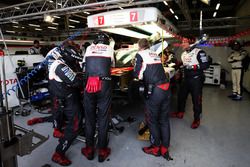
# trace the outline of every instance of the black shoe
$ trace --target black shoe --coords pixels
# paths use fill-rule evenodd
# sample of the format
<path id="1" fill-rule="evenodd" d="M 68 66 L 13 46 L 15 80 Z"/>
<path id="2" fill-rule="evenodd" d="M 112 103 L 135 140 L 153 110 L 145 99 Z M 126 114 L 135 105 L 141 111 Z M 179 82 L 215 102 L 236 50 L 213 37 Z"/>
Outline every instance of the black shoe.
<path id="1" fill-rule="evenodd" d="M 230 95 L 229 94 L 228 98 L 234 98 L 238 95 L 234 93 Z"/>
<path id="2" fill-rule="evenodd" d="M 232 98 L 232 100 L 239 101 L 243 100 L 242 99 L 242 96 L 240 95 L 236 95 L 236 96 Z"/>

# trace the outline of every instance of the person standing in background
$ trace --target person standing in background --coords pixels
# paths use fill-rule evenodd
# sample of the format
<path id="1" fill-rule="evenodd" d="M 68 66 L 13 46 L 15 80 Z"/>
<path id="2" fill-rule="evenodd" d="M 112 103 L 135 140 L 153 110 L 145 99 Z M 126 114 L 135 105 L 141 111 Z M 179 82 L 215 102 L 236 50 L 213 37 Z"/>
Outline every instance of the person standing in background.
<path id="1" fill-rule="evenodd" d="M 231 75 L 232 73 L 232 94 L 227 97 L 231 98 L 233 100 L 242 100 L 242 92 L 241 88 L 242 72 L 243 67 L 242 64 L 242 60 L 247 56 L 247 52 L 244 50 L 242 50 L 240 43 L 237 41 L 235 41 L 232 46 L 232 51 L 228 58 L 228 62 L 231 64 L 232 68 Z"/>
<path id="2" fill-rule="evenodd" d="M 34 40 L 33 44 L 34 44 L 29 50 L 29 54 L 40 54 L 40 44 L 38 40 Z"/>

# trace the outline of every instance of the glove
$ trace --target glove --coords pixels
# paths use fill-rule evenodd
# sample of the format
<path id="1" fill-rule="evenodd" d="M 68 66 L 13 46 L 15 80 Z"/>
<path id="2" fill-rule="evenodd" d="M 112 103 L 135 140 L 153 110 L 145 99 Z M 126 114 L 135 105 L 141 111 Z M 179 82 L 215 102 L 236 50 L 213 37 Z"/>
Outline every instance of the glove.
<path id="1" fill-rule="evenodd" d="M 100 91 L 101 89 L 101 81 L 99 76 L 94 76 L 96 77 L 88 77 L 86 88 L 86 91 L 89 93 L 95 93 Z"/>

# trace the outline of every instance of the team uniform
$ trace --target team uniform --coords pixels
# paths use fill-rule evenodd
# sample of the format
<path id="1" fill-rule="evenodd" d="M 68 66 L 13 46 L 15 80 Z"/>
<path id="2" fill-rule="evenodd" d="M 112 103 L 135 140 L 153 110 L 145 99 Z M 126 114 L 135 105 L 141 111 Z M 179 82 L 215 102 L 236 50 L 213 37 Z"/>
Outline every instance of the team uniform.
<path id="1" fill-rule="evenodd" d="M 184 114 L 185 110 L 185 106 L 188 94 L 191 93 L 193 105 L 194 117 L 194 121 L 192 125 L 192 128 L 196 128 L 198 127 L 200 123 L 200 119 L 202 112 L 202 89 L 204 81 L 204 75 L 203 70 L 208 69 L 209 65 L 206 54 L 203 50 L 196 48 L 195 48 L 190 51 L 184 51 L 182 54 L 181 58 L 183 63 L 184 69 L 184 76 L 178 95 L 178 112 L 180 118 L 182 118 Z"/>
<path id="2" fill-rule="evenodd" d="M 85 125 L 86 143 L 86 147 L 82 149 L 82 154 L 90 160 L 94 158 L 95 144 L 94 136 L 96 131 L 96 121 L 98 128 L 98 144 L 97 146 L 99 150 L 98 155 L 99 162 L 103 162 L 111 152 L 110 148 L 108 148 L 108 129 L 110 112 L 111 102 L 111 95 L 112 91 L 111 84 L 111 75 L 110 71 L 113 60 L 114 51 L 112 47 L 108 45 L 109 42 L 104 43 L 106 36 L 99 35 L 97 41 L 94 41 L 94 43 L 87 47 L 85 55 L 85 71 L 87 79 L 86 89 L 84 94 L 85 114 Z"/>
<path id="3" fill-rule="evenodd" d="M 70 49 L 74 53 L 64 54 L 63 53 L 62 57 L 54 61 L 50 66 L 49 71 L 50 89 L 58 102 L 54 103 L 54 107 L 57 112 L 62 112 L 62 113 L 67 121 L 66 126 L 64 130 L 64 135 L 59 139 L 59 143 L 56 148 L 56 151 L 53 155 L 52 160 L 62 165 L 70 165 L 71 161 L 65 156 L 65 152 L 66 152 L 77 135 L 80 122 L 80 116 L 82 108 L 80 100 L 81 98 L 80 94 L 80 90 L 83 85 L 83 81 L 82 74 L 77 72 L 80 72 L 78 68 L 79 64 L 77 60 L 82 57 L 79 55 L 78 59 L 75 60 L 74 54 L 78 56 L 76 52 L 71 48 Z"/>
<path id="4" fill-rule="evenodd" d="M 143 80 L 144 85 L 146 90 L 150 90 L 148 94 L 145 99 L 145 108 L 146 108 L 145 112 L 146 122 L 149 128 L 151 136 L 150 139 L 152 145 L 149 147 L 144 147 L 143 151 L 148 154 L 152 154 L 156 156 L 160 156 L 161 155 L 165 158 L 169 160 L 168 148 L 170 141 L 170 127 L 168 115 L 170 102 L 170 98 L 169 83 L 163 68 L 160 58 L 156 52 L 155 52 L 148 49 L 140 51 L 136 54 L 135 60 L 134 77 L 140 79 L 138 80 Z"/>

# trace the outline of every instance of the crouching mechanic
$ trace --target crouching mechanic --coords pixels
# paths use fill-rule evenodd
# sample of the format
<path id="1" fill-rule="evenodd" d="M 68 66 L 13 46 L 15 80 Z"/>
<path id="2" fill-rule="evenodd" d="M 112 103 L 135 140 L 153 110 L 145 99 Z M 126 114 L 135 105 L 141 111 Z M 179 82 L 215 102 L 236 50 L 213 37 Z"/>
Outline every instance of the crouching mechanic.
<path id="1" fill-rule="evenodd" d="M 77 135 L 78 129 L 80 122 L 79 123 L 81 108 L 82 108 L 80 100 L 80 90 L 83 83 L 83 79 L 78 67 L 79 63 L 82 59 L 81 55 L 78 53 L 74 47 L 65 45 L 67 46 L 59 46 L 61 57 L 55 60 L 51 65 L 49 69 L 49 73 L 50 87 L 53 92 L 53 96 L 55 96 L 58 101 L 58 108 L 60 108 L 64 115 L 67 121 L 63 136 L 59 139 L 59 143 L 56 148 L 56 150 L 52 157 L 52 161 L 53 161 L 63 166 L 67 166 L 71 164 L 71 161 L 65 156 L 65 152 L 66 152 Z"/>
<path id="2" fill-rule="evenodd" d="M 162 65 L 161 60 L 157 53 L 149 49 L 149 43 L 147 39 L 140 39 L 138 42 L 139 47 L 139 51 L 136 55 L 135 60 L 134 77 L 144 82 L 145 88 L 149 94 L 145 99 L 146 111 L 145 109 L 146 122 L 149 128 L 151 136 L 150 137 L 150 141 L 152 145 L 148 147 L 144 147 L 143 150 L 146 154 L 150 154 L 156 156 L 163 156 L 166 160 L 171 160 L 171 157 L 169 155 L 170 133 L 170 126 L 168 114 L 170 105 L 170 99 L 169 82 L 166 76 Z"/>
<path id="3" fill-rule="evenodd" d="M 184 115 L 186 102 L 189 93 L 191 93 L 193 105 L 194 115 L 194 119 L 191 125 L 191 128 L 194 129 L 198 128 L 200 124 L 200 119 L 202 112 L 202 89 L 205 77 L 203 71 L 209 67 L 209 65 L 206 54 L 203 50 L 196 48 L 194 47 L 196 46 L 191 46 L 189 40 L 185 37 L 182 42 L 182 46 L 185 51 L 182 53 L 181 58 L 183 63 L 184 69 L 184 78 L 181 84 L 180 89 L 178 93 L 178 112 L 171 113 L 171 116 L 177 118 L 182 119 Z"/>
<path id="4" fill-rule="evenodd" d="M 89 160 L 94 159 L 95 147 L 95 142 L 94 137 L 96 130 L 96 122 L 97 120 L 98 132 L 98 142 L 97 146 L 98 150 L 98 161 L 102 162 L 111 154 L 111 150 L 108 146 L 108 129 L 110 112 L 112 87 L 111 86 L 111 77 L 110 70 L 113 60 L 114 49 L 109 45 L 110 43 L 110 39 L 108 35 L 103 33 L 100 33 L 90 46 L 87 48 L 85 56 L 85 70 L 87 78 L 87 82 L 84 96 L 85 112 L 85 127 L 86 143 L 86 147 L 82 148 L 81 153 Z"/>

